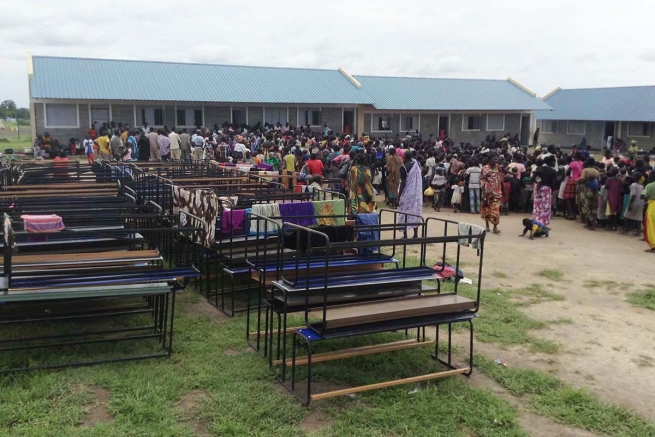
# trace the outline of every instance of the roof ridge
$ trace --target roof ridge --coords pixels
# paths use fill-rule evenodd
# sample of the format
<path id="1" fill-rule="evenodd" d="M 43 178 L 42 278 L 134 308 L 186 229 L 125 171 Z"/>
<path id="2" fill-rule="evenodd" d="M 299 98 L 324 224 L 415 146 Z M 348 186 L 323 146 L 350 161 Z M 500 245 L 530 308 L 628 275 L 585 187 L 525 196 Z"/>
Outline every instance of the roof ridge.
<path id="1" fill-rule="evenodd" d="M 52 56 L 44 56 L 34 55 L 32 59 L 49 59 L 72 60 L 95 61 L 118 62 L 148 63 L 161 64 L 187 65 L 210 66 L 224 67 L 247 68 L 270 69 L 304 70 L 315 71 L 322 71 L 339 72 L 338 69 L 317 68 L 301 67 L 267 66 L 261 65 L 222 64 L 205 63 L 193 62 L 171 61 L 144 60 L 132 59 L 100 58 L 90 57 Z"/>
<path id="2" fill-rule="evenodd" d="M 619 86 L 599 87 L 577 88 L 561 88 L 560 91 L 572 91 L 593 90 L 601 90 L 618 89 L 622 89 L 645 88 L 655 88 L 655 85 L 630 85 L 626 86 Z"/>
<path id="3" fill-rule="evenodd" d="M 488 81 L 492 82 L 495 81 L 500 82 L 504 82 L 508 80 L 504 79 L 496 79 L 474 78 L 461 78 L 439 77 L 427 77 L 405 76 L 401 76 L 379 75 L 363 75 L 353 74 L 355 78 L 359 77 L 368 78 L 382 78 L 405 79 L 409 79 L 442 80 L 447 80 L 468 81 L 472 80 L 481 81 Z"/>

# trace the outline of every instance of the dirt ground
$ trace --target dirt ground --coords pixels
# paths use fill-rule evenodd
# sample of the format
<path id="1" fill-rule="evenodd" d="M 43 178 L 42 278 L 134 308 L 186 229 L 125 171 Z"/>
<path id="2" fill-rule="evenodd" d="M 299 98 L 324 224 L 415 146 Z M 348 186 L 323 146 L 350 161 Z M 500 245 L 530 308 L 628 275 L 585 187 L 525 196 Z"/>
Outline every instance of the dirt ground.
<path id="1" fill-rule="evenodd" d="M 493 345 L 476 342 L 476 349 L 490 358 L 501 358 L 511 365 L 548 371 L 576 388 L 585 387 L 605 401 L 623 405 L 641 414 L 651 420 L 655 420 L 655 404 L 651 401 L 655 389 L 655 312 L 632 306 L 626 302 L 626 294 L 653 284 L 653 270 L 655 255 L 644 252 L 647 244 L 634 238 L 602 230 L 588 231 L 579 223 L 556 218 L 552 221 L 550 237 L 530 240 L 518 236 L 523 230 L 521 222 L 528 214 L 512 214 L 501 218 L 501 235 L 488 234 L 485 246 L 483 280 L 483 289 L 519 288 L 538 283 L 563 297 L 563 301 L 550 301 L 524 307 L 525 315 L 538 320 L 571 319 L 573 324 L 553 324 L 547 329 L 532 334 L 562 343 L 564 351 L 556 355 L 531 354 L 521 347 L 502 350 Z M 450 209 L 437 213 L 426 207 L 423 212 L 424 217 L 435 217 L 484 225 L 478 214 L 454 213 Z M 543 269 L 560 270 L 564 275 L 558 283 L 535 274 Z M 463 248 L 462 261 L 477 262 L 474 249 Z M 465 275 L 475 278 L 473 267 L 463 267 Z M 435 262 L 438 255 L 434 249 L 428 253 Z M 496 278 L 494 272 L 503 272 L 508 278 Z M 588 281 L 605 282 L 593 286 Z M 484 294 L 480 305 L 484 308 Z"/>

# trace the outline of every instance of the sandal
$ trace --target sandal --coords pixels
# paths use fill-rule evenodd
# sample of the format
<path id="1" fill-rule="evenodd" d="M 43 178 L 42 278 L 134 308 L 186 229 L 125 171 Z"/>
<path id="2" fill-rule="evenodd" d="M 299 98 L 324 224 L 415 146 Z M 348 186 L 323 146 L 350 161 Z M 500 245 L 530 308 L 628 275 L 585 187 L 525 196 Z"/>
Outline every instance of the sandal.
<path id="1" fill-rule="evenodd" d="M 492 231 L 494 232 L 493 233 L 497 235 L 500 235 L 501 233 L 501 231 L 497 229 Z"/>

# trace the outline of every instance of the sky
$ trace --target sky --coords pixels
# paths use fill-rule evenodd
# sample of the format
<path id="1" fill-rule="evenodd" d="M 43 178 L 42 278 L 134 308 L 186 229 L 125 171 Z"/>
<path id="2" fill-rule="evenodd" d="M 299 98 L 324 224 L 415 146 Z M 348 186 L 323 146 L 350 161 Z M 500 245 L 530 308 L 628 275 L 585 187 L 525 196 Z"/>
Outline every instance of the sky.
<path id="1" fill-rule="evenodd" d="M 655 8 L 650 0 L 498 0 L 494 1 L 470 0 L 457 2 L 438 0 L 217 0 L 98 1 L 92 0 L 0 0 L 0 101 L 11 98 L 20 106 L 28 106 L 27 55 L 78 57 L 337 69 L 341 67 L 352 74 L 370 75 L 503 79 L 512 77 L 542 97 L 557 87 L 568 88 L 646 85 L 655 85 L 655 27 L 652 19 Z"/>

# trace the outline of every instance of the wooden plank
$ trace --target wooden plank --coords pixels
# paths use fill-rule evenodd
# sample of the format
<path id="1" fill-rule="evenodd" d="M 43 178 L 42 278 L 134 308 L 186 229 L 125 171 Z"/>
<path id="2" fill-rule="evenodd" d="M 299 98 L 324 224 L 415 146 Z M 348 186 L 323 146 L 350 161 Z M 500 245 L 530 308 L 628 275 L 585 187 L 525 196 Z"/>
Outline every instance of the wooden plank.
<path id="1" fill-rule="evenodd" d="M 412 377 L 361 386 L 327 392 L 311 395 L 311 400 L 320 400 L 338 396 L 373 390 L 411 383 L 421 382 L 470 372 L 470 368 L 466 367 L 467 368 L 458 369 Z"/>
<path id="2" fill-rule="evenodd" d="M 437 341 L 432 341 L 418 342 L 415 340 L 407 340 L 391 343 L 372 345 L 332 352 L 320 353 L 312 355 L 312 363 L 324 362 L 361 356 L 400 350 L 412 349 L 427 346 L 434 346 Z M 296 365 L 308 365 L 308 356 L 296 357 Z M 286 361 L 286 365 L 289 366 L 293 364 L 293 360 L 289 357 Z M 272 365 L 278 365 L 282 364 L 282 360 L 274 360 Z"/>
<path id="3" fill-rule="evenodd" d="M 4 192 L 26 190 L 39 190 L 48 189 L 53 190 L 78 188 L 82 189 L 97 188 L 116 188 L 118 183 L 63 183 L 61 184 L 37 185 L 15 185 L 0 187 L 0 188 Z"/>
<path id="4" fill-rule="evenodd" d="M 475 308 L 476 301 L 460 296 L 452 294 L 445 295 L 419 296 L 387 300 L 382 302 L 376 301 L 342 306 L 328 309 L 326 314 L 325 327 L 330 328 L 343 327 L 375 322 L 436 314 L 452 313 Z M 315 316 L 322 318 L 322 309 L 309 312 Z"/>
<path id="5" fill-rule="evenodd" d="M 119 260 L 126 259 L 157 258 L 161 256 L 157 250 L 144 250 L 142 251 L 112 251 L 102 252 L 80 253 L 52 254 L 20 255 L 14 255 L 12 258 L 12 263 L 20 264 L 24 264 L 46 262 L 60 262 L 89 261 L 109 260 L 114 259 Z"/>

